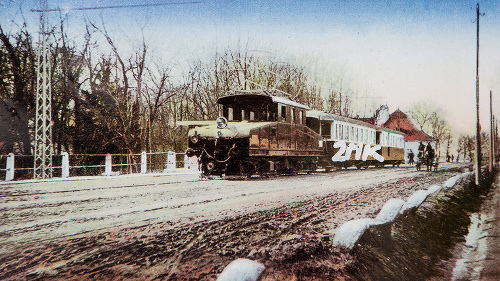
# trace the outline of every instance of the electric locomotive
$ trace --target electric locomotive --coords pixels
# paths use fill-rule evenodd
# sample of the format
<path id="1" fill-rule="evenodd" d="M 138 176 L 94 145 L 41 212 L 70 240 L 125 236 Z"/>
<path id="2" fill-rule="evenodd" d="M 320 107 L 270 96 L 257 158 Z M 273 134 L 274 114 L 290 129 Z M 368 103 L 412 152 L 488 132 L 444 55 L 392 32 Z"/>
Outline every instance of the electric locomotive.
<path id="1" fill-rule="evenodd" d="M 256 91 L 252 92 L 240 92 L 218 99 L 217 103 L 222 106 L 221 115 L 215 122 L 206 123 L 207 121 L 191 127 L 188 133 L 189 138 L 187 156 L 197 155 L 200 159 L 202 172 L 207 175 L 244 175 L 276 173 L 293 173 L 299 171 L 315 171 L 320 160 L 324 155 L 323 140 L 320 134 L 306 126 L 306 112 L 310 108 L 291 100 L 285 96 L 277 96 L 266 91 Z"/>

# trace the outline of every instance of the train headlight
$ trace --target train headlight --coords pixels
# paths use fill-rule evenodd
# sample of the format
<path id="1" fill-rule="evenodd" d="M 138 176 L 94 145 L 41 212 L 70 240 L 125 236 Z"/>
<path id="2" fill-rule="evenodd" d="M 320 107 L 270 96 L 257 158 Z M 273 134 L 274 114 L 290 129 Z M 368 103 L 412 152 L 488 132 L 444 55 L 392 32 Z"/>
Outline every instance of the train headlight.
<path id="1" fill-rule="evenodd" d="M 221 129 L 225 129 L 223 128 L 227 127 L 228 122 L 226 118 L 224 117 L 219 117 L 216 122 L 217 122 L 217 128 Z"/>
<path id="2" fill-rule="evenodd" d="M 199 138 L 197 134 L 196 134 L 192 136 L 191 137 L 191 141 L 194 145 L 195 144 L 199 141 Z"/>
<path id="3" fill-rule="evenodd" d="M 213 171 L 216 167 L 215 163 L 213 162 L 208 162 L 206 166 L 209 171 Z"/>

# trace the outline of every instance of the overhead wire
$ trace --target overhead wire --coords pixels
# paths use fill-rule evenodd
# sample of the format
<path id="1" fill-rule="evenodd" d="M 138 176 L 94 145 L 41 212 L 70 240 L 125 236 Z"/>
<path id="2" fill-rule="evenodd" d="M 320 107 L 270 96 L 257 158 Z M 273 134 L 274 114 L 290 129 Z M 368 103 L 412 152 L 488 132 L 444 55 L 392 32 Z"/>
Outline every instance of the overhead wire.
<path id="1" fill-rule="evenodd" d="M 185 5 L 198 4 L 205 3 L 202 1 L 190 1 L 188 2 L 181 2 L 159 3 L 142 4 L 126 5 L 109 6 L 91 7 L 69 8 L 65 8 L 43 9 L 31 9 L 30 12 L 50 12 L 71 11 L 95 10 L 106 9 L 114 9 L 125 8 L 148 7 L 160 6 L 175 5 Z"/>

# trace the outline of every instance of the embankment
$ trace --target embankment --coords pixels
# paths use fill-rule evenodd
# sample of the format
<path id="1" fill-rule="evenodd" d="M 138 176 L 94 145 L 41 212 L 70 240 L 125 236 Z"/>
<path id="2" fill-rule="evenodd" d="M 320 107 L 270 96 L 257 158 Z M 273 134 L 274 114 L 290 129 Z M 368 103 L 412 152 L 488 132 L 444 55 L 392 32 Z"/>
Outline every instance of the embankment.
<path id="1" fill-rule="evenodd" d="M 453 258 L 453 250 L 458 243 L 464 242 L 471 222 L 470 215 L 478 211 L 485 198 L 489 193 L 497 171 L 491 173 L 483 172 L 479 186 L 475 185 L 472 174 L 463 178 L 450 188 L 442 188 L 438 191 L 429 195 L 423 203 L 416 207 L 405 210 L 391 222 L 383 224 L 370 226 L 359 239 L 352 251 L 357 260 L 351 271 L 352 276 L 360 280 L 422 280 L 442 276 L 449 276 L 449 270 L 442 267 L 443 261 Z"/>

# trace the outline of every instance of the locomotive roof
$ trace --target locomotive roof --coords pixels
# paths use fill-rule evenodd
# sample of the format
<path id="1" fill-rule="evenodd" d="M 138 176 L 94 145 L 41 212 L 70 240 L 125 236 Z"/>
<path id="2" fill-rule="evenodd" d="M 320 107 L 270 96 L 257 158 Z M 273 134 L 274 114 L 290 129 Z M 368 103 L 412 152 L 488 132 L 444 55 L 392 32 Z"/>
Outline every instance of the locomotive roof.
<path id="1" fill-rule="evenodd" d="M 310 108 L 305 105 L 295 102 L 285 97 L 281 97 L 264 94 L 239 94 L 233 95 L 223 97 L 218 99 L 217 103 L 224 105 L 230 104 L 249 105 L 259 105 L 263 103 L 279 103 L 308 110 Z"/>
<path id="2" fill-rule="evenodd" d="M 405 135 L 404 133 L 390 129 L 381 127 L 365 122 L 356 119 L 340 116 L 335 114 L 327 113 L 322 111 L 316 110 L 309 110 L 306 114 L 307 117 L 315 118 L 319 120 L 330 121 L 339 121 L 358 125 L 371 128 L 382 131 L 384 131 L 397 134 Z"/>

